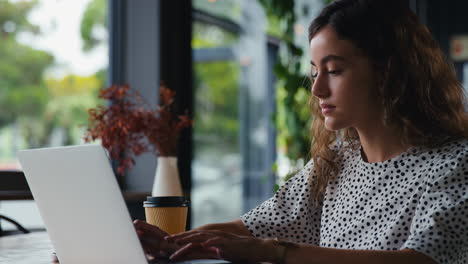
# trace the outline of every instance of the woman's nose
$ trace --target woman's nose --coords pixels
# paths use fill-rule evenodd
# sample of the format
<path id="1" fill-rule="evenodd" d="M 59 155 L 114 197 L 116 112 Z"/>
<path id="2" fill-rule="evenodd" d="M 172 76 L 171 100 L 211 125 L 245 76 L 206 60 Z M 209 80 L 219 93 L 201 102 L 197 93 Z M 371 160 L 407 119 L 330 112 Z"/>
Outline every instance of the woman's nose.
<path id="1" fill-rule="evenodd" d="M 319 77 L 315 79 L 312 85 L 312 94 L 317 97 L 320 98 L 326 98 L 330 96 L 330 90 L 328 86 L 325 82 L 323 82 L 322 78 Z"/>

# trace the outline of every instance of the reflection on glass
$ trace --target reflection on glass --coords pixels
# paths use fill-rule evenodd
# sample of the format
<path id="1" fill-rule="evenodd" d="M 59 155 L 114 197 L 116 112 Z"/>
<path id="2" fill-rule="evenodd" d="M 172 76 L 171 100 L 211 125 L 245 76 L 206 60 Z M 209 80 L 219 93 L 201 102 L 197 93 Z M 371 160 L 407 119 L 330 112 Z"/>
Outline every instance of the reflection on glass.
<path id="1" fill-rule="evenodd" d="M 238 36 L 222 29 L 216 26 L 194 21 L 192 28 L 193 31 L 192 46 L 193 49 L 200 48 L 210 48 L 223 46 L 227 46 L 233 44 L 238 40 Z"/>
<path id="2" fill-rule="evenodd" d="M 242 0 L 193 0 L 192 2 L 195 9 L 203 11 L 219 17 L 231 20 L 235 22 L 240 22 L 241 14 L 241 8 Z"/>
<path id="3" fill-rule="evenodd" d="M 194 159 L 192 164 L 193 178 L 192 200 L 193 210 L 193 220 L 192 225 L 196 227 L 208 223 L 232 220 L 240 216 L 242 208 L 242 197 L 241 160 L 239 144 L 239 100 L 239 66 L 236 62 L 219 61 L 221 62 L 199 63 L 194 64 L 195 110 L 194 141 Z"/>

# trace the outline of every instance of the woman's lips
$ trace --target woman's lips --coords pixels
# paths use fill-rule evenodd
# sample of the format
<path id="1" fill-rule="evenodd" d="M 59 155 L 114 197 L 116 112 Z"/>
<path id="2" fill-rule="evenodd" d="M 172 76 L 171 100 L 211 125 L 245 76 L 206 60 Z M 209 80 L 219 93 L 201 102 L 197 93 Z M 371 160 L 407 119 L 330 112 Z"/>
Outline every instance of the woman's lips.
<path id="1" fill-rule="evenodd" d="M 335 110 L 336 106 L 327 104 L 322 104 L 320 105 L 322 113 L 323 114 L 327 114 L 333 112 Z"/>

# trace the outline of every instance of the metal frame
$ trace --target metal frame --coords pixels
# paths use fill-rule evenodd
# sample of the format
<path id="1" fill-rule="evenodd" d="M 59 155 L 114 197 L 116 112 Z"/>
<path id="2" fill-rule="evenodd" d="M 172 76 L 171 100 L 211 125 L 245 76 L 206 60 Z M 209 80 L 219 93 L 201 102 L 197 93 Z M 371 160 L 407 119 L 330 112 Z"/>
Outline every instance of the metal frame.
<path id="1" fill-rule="evenodd" d="M 125 0 L 108 0 L 109 14 L 108 18 L 109 30 L 109 58 L 108 73 L 107 84 L 109 85 L 114 83 L 121 84 L 124 82 L 125 71 L 124 64 L 125 66 L 124 55 L 125 27 Z"/>
<path id="2" fill-rule="evenodd" d="M 192 15 L 194 20 L 208 24 L 217 26 L 223 29 L 232 33 L 240 34 L 242 31 L 242 29 L 239 24 L 238 24 L 231 20 L 214 15 L 201 10 L 196 9 L 192 9 Z"/>

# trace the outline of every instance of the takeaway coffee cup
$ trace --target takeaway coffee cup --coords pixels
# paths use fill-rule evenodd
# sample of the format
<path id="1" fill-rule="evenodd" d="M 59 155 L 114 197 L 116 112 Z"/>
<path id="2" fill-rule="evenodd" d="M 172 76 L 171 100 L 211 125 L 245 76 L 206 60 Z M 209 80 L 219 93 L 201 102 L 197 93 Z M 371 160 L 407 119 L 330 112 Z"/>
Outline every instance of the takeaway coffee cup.
<path id="1" fill-rule="evenodd" d="M 174 234 L 179 233 L 185 231 L 186 226 L 186 222 L 188 210 L 188 203 L 183 196 L 168 196 L 154 197 L 148 196 L 146 201 L 144 201 L 145 214 L 147 223 L 154 225 L 158 227 L 169 234 Z"/>

